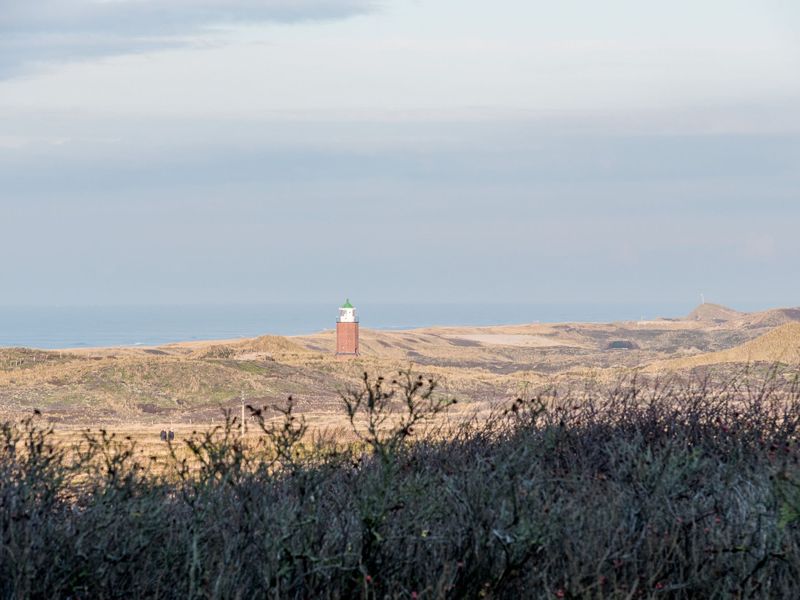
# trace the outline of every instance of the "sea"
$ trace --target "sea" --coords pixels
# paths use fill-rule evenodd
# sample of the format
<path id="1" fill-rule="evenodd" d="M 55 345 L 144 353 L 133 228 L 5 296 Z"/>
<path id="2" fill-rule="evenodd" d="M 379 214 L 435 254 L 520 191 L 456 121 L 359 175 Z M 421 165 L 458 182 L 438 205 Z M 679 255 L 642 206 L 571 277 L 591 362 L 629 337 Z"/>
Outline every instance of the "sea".
<path id="1" fill-rule="evenodd" d="M 148 346 L 185 341 L 246 338 L 264 335 L 303 335 L 334 328 L 338 305 L 334 303 L 310 302 L 210 305 L 0 307 L 0 347 L 24 347 L 46 349 L 128 346 Z M 686 315 L 694 306 L 689 303 L 386 303 L 355 303 L 362 327 L 389 330 L 436 326 L 479 326 L 553 322 L 607 322 L 644 320 L 660 317 L 677 317 Z"/>

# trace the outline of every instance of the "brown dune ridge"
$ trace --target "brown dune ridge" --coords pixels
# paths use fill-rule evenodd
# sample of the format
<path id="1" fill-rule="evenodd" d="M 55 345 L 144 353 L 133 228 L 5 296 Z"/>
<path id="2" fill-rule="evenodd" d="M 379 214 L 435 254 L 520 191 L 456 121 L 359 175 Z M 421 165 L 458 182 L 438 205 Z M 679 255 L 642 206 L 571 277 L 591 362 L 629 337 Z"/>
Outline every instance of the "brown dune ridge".
<path id="1" fill-rule="evenodd" d="M 718 304 L 707 303 L 699 306 L 686 317 L 687 321 L 695 322 L 707 326 L 748 328 L 752 329 L 778 327 L 787 323 L 800 322 L 800 308 L 780 308 L 751 313 L 738 311 Z"/>
<path id="2" fill-rule="evenodd" d="M 741 318 L 746 314 L 731 308 L 716 304 L 710 303 L 704 303 L 691 312 L 687 318 L 692 321 L 713 322 L 726 322 Z"/>
<path id="3" fill-rule="evenodd" d="M 725 363 L 751 363 L 760 362 L 794 364 L 800 364 L 800 323 L 792 322 L 780 326 L 752 340 L 730 349 L 683 358 L 670 360 L 654 364 L 651 368 L 655 370 L 661 369 L 678 370 Z"/>
<path id="4" fill-rule="evenodd" d="M 197 358 L 227 358 L 244 355 L 250 353 L 269 356 L 291 354 L 295 355 L 308 354 L 309 350 L 285 337 L 270 335 L 266 335 L 255 338 L 227 342 L 207 343 L 193 351 L 191 355 Z"/>
<path id="5" fill-rule="evenodd" d="M 220 407 L 238 407 L 242 396 L 252 404 L 281 403 L 290 393 L 301 402 L 297 407 L 324 420 L 331 416 L 340 389 L 354 385 L 365 371 L 384 375 L 413 365 L 414 370 L 442 381 L 442 387 L 463 401 L 459 406 L 481 407 L 558 382 L 589 379 L 612 379 L 630 369 L 690 369 L 700 365 L 733 362 L 775 362 L 800 363 L 800 323 L 785 325 L 772 332 L 774 325 L 800 319 L 800 309 L 778 309 L 754 313 L 745 313 L 706 303 L 686 318 L 608 323 L 536 323 L 475 327 L 431 327 L 407 330 L 361 330 L 361 357 L 347 362 L 334 358 L 335 334 L 331 329 L 310 335 L 286 337 L 268 335 L 255 338 L 175 343 L 157 347 L 104 348 L 52 351 L 0 347 L 0 418 L 20 416 L 37 407 L 54 419 L 72 422 L 108 420 L 159 422 L 199 421 L 219 414 Z"/>

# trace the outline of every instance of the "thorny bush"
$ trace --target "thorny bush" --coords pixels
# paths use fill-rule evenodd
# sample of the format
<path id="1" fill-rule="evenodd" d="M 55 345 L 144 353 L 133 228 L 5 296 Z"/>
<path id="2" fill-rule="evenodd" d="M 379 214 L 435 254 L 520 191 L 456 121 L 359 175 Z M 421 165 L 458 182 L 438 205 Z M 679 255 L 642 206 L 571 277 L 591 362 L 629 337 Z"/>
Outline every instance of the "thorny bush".
<path id="1" fill-rule="evenodd" d="M 800 483 L 799 465 L 800 390 L 796 372 L 775 369 L 763 378 L 750 373 L 717 381 L 710 377 L 668 382 L 632 377 L 611 388 L 552 389 L 498 408 L 489 418 L 463 420 L 445 430 L 422 427 L 453 403 L 432 382 L 405 370 L 389 380 L 364 376 L 362 387 L 342 394 L 343 407 L 358 441 L 347 445 L 325 436 L 312 437 L 291 401 L 279 411 L 250 408 L 259 436 L 241 440 L 237 420 L 228 412 L 224 425 L 183 441 L 189 460 L 174 445 L 166 464 L 142 463 L 135 442 L 105 432 L 89 433 L 72 449 L 58 444 L 37 417 L 0 425 L 0 596 L 7 598 L 317 598 L 656 598 L 792 598 L 800 596 Z"/>

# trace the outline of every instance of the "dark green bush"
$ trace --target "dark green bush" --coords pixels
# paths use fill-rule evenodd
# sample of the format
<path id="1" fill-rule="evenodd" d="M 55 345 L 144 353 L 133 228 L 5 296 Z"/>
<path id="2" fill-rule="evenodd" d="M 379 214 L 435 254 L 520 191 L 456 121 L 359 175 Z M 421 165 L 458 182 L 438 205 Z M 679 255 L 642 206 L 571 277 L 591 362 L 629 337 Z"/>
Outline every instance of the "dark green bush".
<path id="1" fill-rule="evenodd" d="M 225 425 L 186 441 L 193 458 L 184 462 L 176 450 L 166 465 L 141 465 L 132 442 L 103 433 L 88 434 L 78 449 L 61 448 L 35 419 L 2 425 L 0 456 L 0 594 L 6 598 L 251 598 L 508 598 L 531 597 L 576 598 L 794 598 L 800 596 L 800 505 L 798 435 L 800 396 L 795 379 L 775 375 L 755 386 L 751 380 L 714 384 L 708 380 L 672 385 L 631 381 L 607 391 L 553 392 L 516 402 L 487 420 L 466 422 L 447 430 L 422 428 L 426 419 L 445 409 L 451 401 L 436 394 L 435 383 L 403 373 L 393 381 L 364 379 L 363 388 L 344 395 L 344 406 L 360 441 L 347 447 L 320 436 L 310 445 L 304 422 L 287 405 L 280 424 L 265 418 L 266 409 L 251 409 L 262 434 L 258 443 L 244 446 L 230 414 Z"/>

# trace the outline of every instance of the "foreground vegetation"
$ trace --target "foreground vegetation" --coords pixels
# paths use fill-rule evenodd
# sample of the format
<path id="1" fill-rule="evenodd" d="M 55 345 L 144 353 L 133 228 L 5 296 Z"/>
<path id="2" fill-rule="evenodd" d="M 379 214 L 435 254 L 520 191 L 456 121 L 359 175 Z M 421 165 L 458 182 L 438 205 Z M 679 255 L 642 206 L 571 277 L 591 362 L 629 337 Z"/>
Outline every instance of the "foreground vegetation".
<path id="1" fill-rule="evenodd" d="M 276 421 L 269 409 L 250 409 L 262 433 L 257 443 L 242 444 L 236 419 L 228 415 L 224 427 L 197 434 L 173 448 L 167 463 L 142 463 L 134 443 L 102 432 L 90 433 L 74 448 L 59 446 L 35 418 L 2 425 L 0 444 L 0 595 L 7 598 L 211 597 L 434 598 L 445 597 L 670 598 L 797 597 L 800 592 L 800 486 L 798 437 L 800 390 L 796 376 L 774 372 L 754 385 L 752 376 L 716 384 L 707 379 L 675 384 L 631 380 L 608 390 L 554 391 L 517 401 L 487 419 L 445 427 L 440 417 L 452 401 L 438 393 L 435 383 L 404 372 L 391 381 L 364 377 L 363 387 L 343 395 L 343 409 L 359 442 L 345 446 L 320 434 L 312 440 L 290 402 Z"/>

